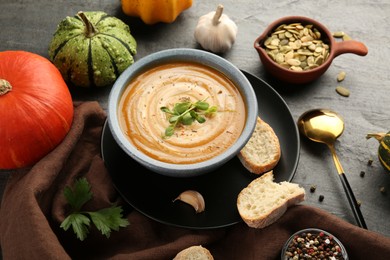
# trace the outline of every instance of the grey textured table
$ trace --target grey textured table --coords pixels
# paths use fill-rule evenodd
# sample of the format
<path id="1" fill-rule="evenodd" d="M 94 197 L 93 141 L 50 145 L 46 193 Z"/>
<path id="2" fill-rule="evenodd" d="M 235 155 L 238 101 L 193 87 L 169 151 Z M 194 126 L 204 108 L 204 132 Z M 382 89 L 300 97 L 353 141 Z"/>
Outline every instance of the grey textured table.
<path id="1" fill-rule="evenodd" d="M 136 60 L 156 51 L 177 47 L 200 48 L 193 36 L 195 26 L 200 16 L 214 10 L 219 2 L 225 6 L 225 11 L 237 24 L 239 29 L 237 39 L 232 49 L 222 56 L 238 67 L 263 79 L 279 92 L 288 105 L 295 120 L 306 110 L 319 107 L 330 108 L 340 113 L 345 119 L 346 127 L 343 135 L 336 144 L 336 149 L 357 199 L 361 201 L 361 209 L 369 229 L 390 237 L 390 174 L 386 173 L 380 165 L 376 155 L 378 144 L 375 140 L 366 140 L 365 135 L 370 132 L 387 132 L 390 128 L 390 118 L 386 111 L 390 109 L 389 101 L 385 98 L 390 98 L 390 81 L 389 66 L 390 54 L 388 29 L 390 25 L 390 5 L 387 0 L 379 0 L 374 2 L 359 0 L 353 2 L 344 0 L 338 1 L 290 1 L 286 0 L 274 1 L 267 0 L 261 1 L 247 0 L 243 1 L 201 1 L 195 0 L 191 8 L 183 12 L 174 23 L 149 26 L 145 25 L 138 19 L 128 17 L 122 13 L 120 0 L 82 0 L 59 0 L 55 1 L 43 0 L 0 0 L 0 51 L 18 49 L 32 52 L 48 57 L 47 51 L 50 40 L 57 24 L 65 17 L 74 15 L 79 11 L 104 11 L 121 19 L 127 23 L 138 43 L 138 52 Z M 254 41 L 267 25 L 276 19 L 287 15 L 301 15 L 313 18 L 323 23 L 331 31 L 345 31 L 353 38 L 366 44 L 369 50 L 368 55 L 364 57 L 348 54 L 342 55 L 336 58 L 327 72 L 317 81 L 303 86 L 295 87 L 277 81 L 266 73 L 253 46 Z M 307 190 L 306 204 L 322 208 L 352 223 L 355 221 L 339 179 L 329 151 L 325 145 L 312 143 L 302 138 L 299 164 L 293 181 L 303 186 Z M 100 89 L 72 90 L 73 100 L 97 100 L 105 110 L 110 87 Z M 347 76 L 342 85 L 350 90 L 352 94 L 347 98 L 339 95 L 334 91 L 337 85 L 336 76 L 342 70 L 346 72 Z M 9 173 L 3 170 L 0 174 L 0 195 L 2 195 Z M 311 194 L 310 189 L 314 184 L 318 188 Z M 324 195 L 324 200 L 320 203 L 318 195 Z M 373 159 L 373 165 L 367 165 L 368 159 Z M 359 176 L 362 170 L 366 173 L 364 177 Z M 388 192 L 379 192 L 383 186 Z"/>

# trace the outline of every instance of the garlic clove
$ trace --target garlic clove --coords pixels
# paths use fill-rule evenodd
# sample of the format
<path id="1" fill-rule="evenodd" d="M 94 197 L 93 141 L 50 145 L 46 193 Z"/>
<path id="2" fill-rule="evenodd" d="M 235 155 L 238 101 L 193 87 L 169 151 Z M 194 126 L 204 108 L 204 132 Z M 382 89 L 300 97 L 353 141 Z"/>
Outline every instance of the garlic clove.
<path id="1" fill-rule="evenodd" d="M 203 197 L 199 192 L 192 190 L 187 190 L 183 192 L 177 197 L 172 201 L 174 202 L 178 200 L 179 200 L 186 203 L 190 205 L 195 209 L 196 213 L 199 213 L 204 211 L 205 209 L 205 202 Z"/>

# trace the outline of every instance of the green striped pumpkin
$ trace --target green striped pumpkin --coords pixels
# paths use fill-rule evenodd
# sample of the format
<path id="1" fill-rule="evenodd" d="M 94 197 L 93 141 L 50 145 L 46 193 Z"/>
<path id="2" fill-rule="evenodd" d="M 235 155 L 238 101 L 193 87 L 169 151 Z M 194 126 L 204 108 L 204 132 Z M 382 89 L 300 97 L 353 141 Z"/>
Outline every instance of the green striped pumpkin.
<path id="1" fill-rule="evenodd" d="M 383 133 L 367 134 L 367 139 L 371 138 L 372 137 L 376 138 L 379 142 L 378 155 L 379 160 L 385 169 L 390 172 L 390 132 L 386 133 Z"/>
<path id="2" fill-rule="evenodd" d="M 49 57 L 54 64 L 60 71 L 65 80 L 77 86 L 86 87 L 96 86 L 100 87 L 112 84 L 123 71 L 129 66 L 135 62 L 133 57 L 136 53 L 137 44 L 133 36 L 131 35 L 129 26 L 117 18 L 108 15 L 103 12 L 97 11 L 95 12 L 80 12 L 73 17 L 67 17 L 60 22 L 49 46 Z"/>

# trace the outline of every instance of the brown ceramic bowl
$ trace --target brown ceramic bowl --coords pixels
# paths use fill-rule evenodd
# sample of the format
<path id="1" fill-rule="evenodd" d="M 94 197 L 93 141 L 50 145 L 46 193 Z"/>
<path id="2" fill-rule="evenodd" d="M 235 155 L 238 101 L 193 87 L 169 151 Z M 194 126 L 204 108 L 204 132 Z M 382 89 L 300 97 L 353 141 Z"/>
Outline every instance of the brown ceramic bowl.
<path id="1" fill-rule="evenodd" d="M 345 53 L 350 53 L 362 56 L 365 56 L 368 52 L 367 47 L 362 43 L 354 40 L 340 41 L 336 41 L 329 30 L 324 25 L 313 19 L 300 16 L 287 16 L 279 19 L 270 24 L 266 29 L 255 41 L 254 45 L 265 68 L 270 74 L 284 82 L 295 84 L 304 84 L 315 80 L 325 73 L 331 64 L 334 58 Z M 280 24 L 288 24 L 295 23 L 299 22 L 303 25 L 312 24 L 321 34 L 321 38 L 323 42 L 329 45 L 329 55 L 322 65 L 312 69 L 304 71 L 294 71 L 283 67 L 279 65 L 269 57 L 265 50 L 264 42 Z"/>

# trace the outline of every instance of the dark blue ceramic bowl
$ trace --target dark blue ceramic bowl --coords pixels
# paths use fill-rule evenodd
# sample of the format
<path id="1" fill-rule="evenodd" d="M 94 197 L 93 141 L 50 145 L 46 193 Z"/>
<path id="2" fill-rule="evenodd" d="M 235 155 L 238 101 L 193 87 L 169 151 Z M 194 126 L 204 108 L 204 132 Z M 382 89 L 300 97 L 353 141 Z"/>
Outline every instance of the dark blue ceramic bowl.
<path id="1" fill-rule="evenodd" d="M 166 176 L 177 177 L 191 177 L 203 174 L 211 171 L 219 167 L 234 157 L 240 151 L 250 138 L 255 127 L 258 114 L 258 107 L 256 95 L 250 83 L 243 73 L 233 64 L 217 55 L 201 50 L 180 48 L 165 50 L 151 54 L 137 61 L 123 72 L 114 84 L 110 93 L 108 103 L 108 124 L 114 138 L 120 147 L 133 159 L 145 167 L 150 170 Z M 118 109 L 119 101 L 124 91 L 134 77 L 149 69 L 159 65 L 171 62 L 193 62 L 202 64 L 210 67 L 222 73 L 232 81 L 242 94 L 246 107 L 246 124 L 238 140 L 229 148 L 223 153 L 206 161 L 192 164 L 175 164 L 158 161 L 146 155 L 133 146 L 131 142 L 127 139 L 120 126 L 118 118 Z"/>

